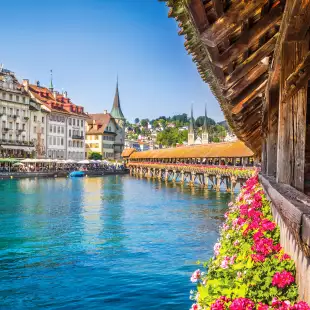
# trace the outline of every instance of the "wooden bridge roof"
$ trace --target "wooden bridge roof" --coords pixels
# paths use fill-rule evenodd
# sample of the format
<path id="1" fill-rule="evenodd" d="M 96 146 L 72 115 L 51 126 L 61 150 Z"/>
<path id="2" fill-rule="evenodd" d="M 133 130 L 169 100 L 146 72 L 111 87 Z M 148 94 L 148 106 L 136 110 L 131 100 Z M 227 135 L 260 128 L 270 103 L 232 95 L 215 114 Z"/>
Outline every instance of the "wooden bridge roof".
<path id="1" fill-rule="evenodd" d="M 136 149 L 134 148 L 128 148 L 124 149 L 121 155 L 124 159 L 125 158 L 129 157 L 132 153 L 136 152 Z"/>
<path id="2" fill-rule="evenodd" d="M 272 57 L 283 27 L 281 24 L 286 0 L 184 0 L 164 0 L 170 8 L 169 17 L 174 17 L 178 22 L 180 29 L 179 34 L 185 36 L 185 48 L 191 55 L 203 80 L 209 84 L 213 93 L 218 100 L 229 124 L 239 138 L 243 141 L 258 155 L 261 151 L 261 133 L 263 98 L 268 78 L 272 69 L 273 62 Z"/>
<path id="3" fill-rule="evenodd" d="M 183 147 L 162 149 L 156 150 L 151 150 L 140 152 L 135 152 L 131 154 L 130 159 L 144 159 L 183 158 L 221 158 L 244 157 L 251 157 L 255 154 L 242 142 L 237 140 L 237 142 L 217 143 L 213 143 L 205 145 L 189 146 Z"/>

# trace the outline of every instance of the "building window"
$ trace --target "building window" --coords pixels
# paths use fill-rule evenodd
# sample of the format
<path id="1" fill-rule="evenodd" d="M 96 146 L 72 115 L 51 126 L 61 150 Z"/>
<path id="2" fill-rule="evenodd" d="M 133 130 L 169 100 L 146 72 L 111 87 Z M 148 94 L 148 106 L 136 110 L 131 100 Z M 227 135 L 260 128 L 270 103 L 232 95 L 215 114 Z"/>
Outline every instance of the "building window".
<path id="1" fill-rule="evenodd" d="M 10 108 L 10 115 L 13 115 L 13 108 Z"/>
<path id="2" fill-rule="evenodd" d="M 19 109 L 16 110 L 16 115 L 19 116 Z"/>
<path id="3" fill-rule="evenodd" d="M 69 137 L 71 137 L 71 129 L 69 129 Z"/>
<path id="4" fill-rule="evenodd" d="M 9 124 L 9 129 L 13 129 L 13 123 L 11 121 Z"/>
<path id="5" fill-rule="evenodd" d="M 44 127 L 41 128 L 41 133 L 44 134 Z"/>
<path id="6" fill-rule="evenodd" d="M 25 130 L 25 124 L 22 124 L 22 129 Z"/>
<path id="7" fill-rule="evenodd" d="M 25 116 L 25 112 L 27 111 L 23 110 L 22 111 L 22 115 Z"/>
<path id="8" fill-rule="evenodd" d="M 16 123 L 16 130 L 19 130 L 19 123 Z"/>
<path id="9" fill-rule="evenodd" d="M 36 134 L 36 126 L 34 126 L 33 129 L 33 133 Z"/>
<path id="10" fill-rule="evenodd" d="M 9 136 L 9 140 L 12 141 L 13 139 L 11 133 Z"/>
<path id="11" fill-rule="evenodd" d="M 49 127 L 50 129 L 50 133 L 54 132 L 53 131 L 53 128 L 51 124 Z"/>
<path id="12" fill-rule="evenodd" d="M 83 127 L 83 120 L 81 120 L 81 127 Z"/>
<path id="13" fill-rule="evenodd" d="M 2 98 L 5 99 L 6 99 L 6 94 L 4 93 L 2 93 Z"/>
<path id="14" fill-rule="evenodd" d="M 58 135 L 60 132 L 60 128 L 61 127 L 57 126 L 57 131 Z"/>
<path id="15" fill-rule="evenodd" d="M 73 126 L 75 126 L 75 119 L 73 119 Z"/>
<path id="16" fill-rule="evenodd" d="M 83 134 L 84 134 L 82 130 L 81 133 L 81 137 L 85 137 L 84 136 Z"/>
<path id="17" fill-rule="evenodd" d="M 16 101 L 19 102 L 19 96 L 16 96 Z"/>
<path id="18" fill-rule="evenodd" d="M 53 137 L 49 137 L 49 145 L 52 145 L 53 143 L 52 138 L 53 140 Z"/>
<path id="19" fill-rule="evenodd" d="M 56 126 L 53 127 L 53 132 L 56 133 Z"/>
<path id="20" fill-rule="evenodd" d="M 79 126 L 79 119 L 77 119 L 77 126 Z"/>
<path id="21" fill-rule="evenodd" d="M 34 115 L 34 119 L 33 119 L 35 123 L 37 120 L 37 116 Z"/>
<path id="22" fill-rule="evenodd" d="M 69 120 L 69 125 L 72 125 L 72 121 L 70 117 Z"/>
<path id="23" fill-rule="evenodd" d="M 26 100 L 25 99 L 27 98 L 23 97 L 22 96 L 22 100 L 24 104 Z"/>
<path id="24" fill-rule="evenodd" d="M 56 145 L 56 137 L 53 137 L 53 145 Z"/>
<path id="25" fill-rule="evenodd" d="M 64 127 L 61 127 L 61 133 L 64 134 Z"/>
<path id="26" fill-rule="evenodd" d="M 10 93 L 9 98 L 12 102 L 13 98 L 13 95 L 11 94 Z"/>
<path id="27" fill-rule="evenodd" d="M 42 117 L 42 123 L 44 123 L 44 117 Z"/>
<path id="28" fill-rule="evenodd" d="M 3 107 L 3 114 L 6 114 L 6 107 Z"/>

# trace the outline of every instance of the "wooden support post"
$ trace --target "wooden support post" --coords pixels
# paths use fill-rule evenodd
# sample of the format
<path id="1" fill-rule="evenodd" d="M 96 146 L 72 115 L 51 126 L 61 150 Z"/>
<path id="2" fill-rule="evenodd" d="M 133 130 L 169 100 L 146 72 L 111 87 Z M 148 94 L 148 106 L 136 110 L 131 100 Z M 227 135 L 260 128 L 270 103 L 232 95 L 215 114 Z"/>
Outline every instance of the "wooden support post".
<path id="1" fill-rule="evenodd" d="M 229 176 L 227 176 L 226 178 L 225 176 L 226 182 L 226 190 L 227 192 L 231 192 L 231 181 Z"/>
<path id="2" fill-rule="evenodd" d="M 194 186 L 195 184 L 196 173 L 194 172 L 192 172 L 191 175 L 190 185 Z"/>
<path id="3" fill-rule="evenodd" d="M 183 169 L 180 173 L 180 181 L 182 185 L 184 182 L 184 172 Z"/>
<path id="4" fill-rule="evenodd" d="M 236 177 L 235 176 L 231 176 L 231 185 L 230 183 L 231 187 L 231 191 L 230 189 L 231 193 L 234 193 L 234 191 L 236 184 Z"/>
<path id="5" fill-rule="evenodd" d="M 165 172 L 165 177 L 164 178 L 166 182 L 168 179 L 168 169 L 166 169 Z"/>
<path id="6" fill-rule="evenodd" d="M 277 182 L 283 183 L 291 185 L 302 192 L 304 188 L 305 147 L 306 119 L 307 95 L 307 80 L 297 93 L 290 97 L 285 99 L 286 80 L 288 77 L 302 61 L 304 56 L 307 54 L 309 46 L 308 40 L 304 40 L 300 42 L 283 42 L 281 58 L 282 68 L 280 75 L 280 98 L 279 105 L 277 159 Z"/>
<path id="7" fill-rule="evenodd" d="M 279 100 L 279 89 L 277 88 L 269 91 L 267 95 L 268 122 L 267 127 L 268 125 L 267 144 L 266 148 L 267 154 L 267 165 L 266 174 L 270 176 L 276 176 L 277 158 L 277 151 L 278 129 L 278 122 Z"/>
<path id="8" fill-rule="evenodd" d="M 208 189 L 209 177 L 210 176 L 206 173 L 205 172 L 203 176 L 204 178 L 204 186 L 207 190 Z"/>
<path id="9" fill-rule="evenodd" d="M 148 168 L 148 170 L 147 177 L 150 178 L 152 177 L 151 168 Z"/>
<path id="10" fill-rule="evenodd" d="M 216 177 L 216 191 L 220 191 L 221 181 L 221 177 L 222 176 L 218 175 Z"/>

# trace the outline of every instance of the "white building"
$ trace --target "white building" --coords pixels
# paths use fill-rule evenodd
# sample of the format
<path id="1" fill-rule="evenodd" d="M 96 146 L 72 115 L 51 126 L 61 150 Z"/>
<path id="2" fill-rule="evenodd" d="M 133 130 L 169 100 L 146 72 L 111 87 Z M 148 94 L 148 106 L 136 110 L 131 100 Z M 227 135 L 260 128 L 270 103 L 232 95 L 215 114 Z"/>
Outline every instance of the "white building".
<path id="1" fill-rule="evenodd" d="M 30 122 L 31 112 L 29 107 L 30 101 L 30 97 L 16 78 L 13 72 L 2 68 L 0 68 L 0 127 L 1 131 L 0 142 L 0 157 L 10 157 L 21 158 L 34 156 L 35 152 L 34 144 L 31 140 L 30 129 Z"/>
<path id="2" fill-rule="evenodd" d="M 84 108 L 76 105 L 72 103 L 66 92 L 62 94 L 54 90 L 51 82 L 50 88 L 42 87 L 39 82 L 35 85 L 29 85 L 29 91 L 34 101 L 38 102 L 50 110 L 50 114 L 47 118 L 46 125 L 46 157 L 54 159 L 66 159 L 81 160 L 85 159 L 85 132 L 86 120 L 89 116 L 84 112 Z"/>

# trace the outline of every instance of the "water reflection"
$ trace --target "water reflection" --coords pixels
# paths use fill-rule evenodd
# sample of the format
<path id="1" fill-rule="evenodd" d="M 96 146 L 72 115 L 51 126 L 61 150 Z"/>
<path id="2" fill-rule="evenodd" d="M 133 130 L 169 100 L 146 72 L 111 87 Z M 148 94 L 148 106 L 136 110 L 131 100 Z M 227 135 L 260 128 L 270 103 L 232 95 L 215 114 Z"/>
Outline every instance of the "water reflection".
<path id="1" fill-rule="evenodd" d="M 197 259 L 207 260 L 212 253 L 213 244 L 218 237 L 218 227 L 222 220 L 230 195 L 188 186 L 152 180 L 112 176 L 99 178 L 18 180 L 0 181 L 0 219 L 2 226 L 0 232 L 0 276 L 2 280 L 0 291 L 0 304 L 7 308 L 13 305 L 17 305 L 16 309 L 61 309 L 100 309 L 104 308 L 121 309 L 189 309 L 188 291 L 192 288 L 188 280 L 189 274 L 196 267 L 194 263 Z"/>

